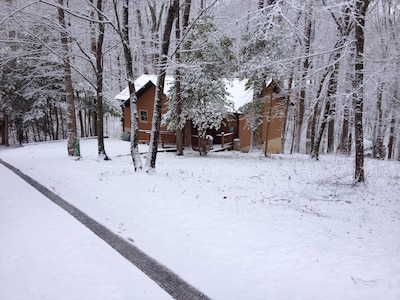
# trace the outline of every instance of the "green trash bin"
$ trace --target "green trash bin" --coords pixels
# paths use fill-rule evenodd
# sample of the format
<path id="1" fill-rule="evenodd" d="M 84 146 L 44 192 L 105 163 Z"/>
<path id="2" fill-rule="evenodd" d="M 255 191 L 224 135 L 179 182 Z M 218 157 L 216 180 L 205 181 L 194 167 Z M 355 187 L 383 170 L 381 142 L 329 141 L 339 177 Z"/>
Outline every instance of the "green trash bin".
<path id="1" fill-rule="evenodd" d="M 80 142 L 79 137 L 77 140 L 76 138 L 76 142 L 77 156 L 80 157 L 81 156 L 80 149 Z"/>

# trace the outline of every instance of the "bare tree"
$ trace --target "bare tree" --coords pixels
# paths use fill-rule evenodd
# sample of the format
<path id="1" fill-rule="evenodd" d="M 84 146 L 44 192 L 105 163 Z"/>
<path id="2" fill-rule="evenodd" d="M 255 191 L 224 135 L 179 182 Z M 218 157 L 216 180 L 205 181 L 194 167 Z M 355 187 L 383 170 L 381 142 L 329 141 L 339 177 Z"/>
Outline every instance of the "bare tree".
<path id="1" fill-rule="evenodd" d="M 311 1 L 307 1 L 305 8 L 304 17 L 304 24 L 305 28 L 304 37 L 304 41 L 299 43 L 304 44 L 303 48 L 304 54 L 304 58 L 299 61 L 301 73 L 301 77 L 300 82 L 301 87 L 296 109 L 297 116 L 295 125 L 296 127 L 294 151 L 299 154 L 300 150 L 301 140 L 304 124 L 305 107 L 306 95 L 306 89 L 310 64 L 310 60 L 311 46 L 313 41 L 314 31 L 313 33 L 315 20 L 312 18 L 313 12 L 313 5 Z"/>
<path id="2" fill-rule="evenodd" d="M 192 124 L 191 120 L 187 120 L 185 124 L 183 130 L 184 142 L 184 146 L 187 150 L 192 148 L 192 143 L 191 139 L 192 133 Z M 183 19 L 182 23 L 183 33 L 186 34 L 188 29 L 189 24 L 189 20 L 191 8 L 191 0 L 185 0 L 184 6 Z M 186 47 L 186 43 L 184 43 L 182 47 L 184 52 Z"/>
<path id="3" fill-rule="evenodd" d="M 63 51 L 64 69 L 65 80 L 66 88 L 66 94 L 68 107 L 67 114 L 68 112 L 67 121 L 67 148 L 69 156 L 78 156 L 77 137 L 76 118 L 74 97 L 74 93 L 72 81 L 70 55 L 69 37 L 65 18 L 64 7 L 64 0 L 59 0 L 58 16 L 59 20 L 60 28 L 61 42 Z"/>
<path id="4" fill-rule="evenodd" d="M 170 38 L 175 17 L 177 11 L 179 7 L 179 0 L 174 0 L 170 7 L 169 7 L 165 25 L 161 48 L 161 53 L 159 61 L 158 73 L 155 98 L 154 105 L 154 113 L 152 123 L 152 128 L 150 140 L 150 145 L 149 149 L 146 163 L 146 167 L 148 170 L 155 169 L 159 137 L 160 135 L 161 120 L 162 108 L 162 102 L 164 94 L 164 88 L 168 58 L 167 56 L 168 54 L 170 43 Z"/>
<path id="5" fill-rule="evenodd" d="M 180 115 L 182 111 L 181 102 L 181 76 L 179 67 L 180 59 L 180 55 L 179 42 L 181 38 L 181 30 L 180 25 L 181 27 L 180 16 L 180 9 L 178 9 L 176 13 L 175 33 L 175 37 L 178 45 L 176 50 L 175 57 L 175 61 L 177 65 L 175 72 L 175 92 L 177 99 L 176 112 L 177 120 L 177 124 L 180 124 Z M 176 131 L 176 144 L 177 152 L 176 150 L 177 155 L 183 155 L 183 137 L 182 128 L 179 126 L 177 126 Z M 178 5 L 179 7 L 179 2 Z"/>
<path id="6" fill-rule="evenodd" d="M 355 3 L 355 23 L 356 21 L 355 30 L 356 47 L 355 62 L 355 75 L 353 99 L 354 103 L 354 114 L 355 136 L 355 171 L 354 178 L 356 183 L 365 182 L 364 163 L 364 133 L 363 122 L 364 86 L 364 44 L 365 40 L 364 35 L 365 23 L 365 19 L 369 4 L 370 4 L 370 0 L 357 0 Z"/>
<path id="7" fill-rule="evenodd" d="M 332 116 L 333 113 L 332 108 L 336 102 L 336 96 L 338 88 L 338 83 L 339 63 L 343 53 L 351 31 L 353 30 L 353 22 L 351 22 L 350 15 L 351 11 L 349 7 L 346 7 L 340 16 L 335 15 L 332 11 L 331 14 L 337 26 L 338 39 L 330 56 L 328 61 L 329 65 L 326 69 L 324 74 L 321 79 L 320 86 L 317 96 L 317 100 L 314 109 L 311 138 L 311 157 L 318 159 L 320 146 L 326 126 L 330 122 L 329 118 L 333 119 Z M 319 100 L 325 98 L 325 104 L 321 124 L 317 135 L 315 134 L 316 130 L 316 116 L 318 109 Z M 332 140 L 333 132 L 328 132 L 328 152 L 333 152 L 333 142 Z M 331 122 L 330 128 L 332 131 L 334 126 Z M 325 82 L 326 84 L 326 88 L 324 88 Z"/>
<path id="8" fill-rule="evenodd" d="M 135 86 L 134 82 L 133 63 L 133 58 L 130 46 L 129 31 L 129 0 L 123 0 L 122 17 L 122 24 L 120 18 L 118 12 L 117 0 L 113 0 L 115 14 L 117 22 L 117 28 L 119 36 L 120 36 L 124 54 L 126 72 L 127 78 L 130 97 L 131 126 L 130 146 L 130 150 L 132 158 L 135 171 L 142 170 L 142 164 L 138 146 L 139 140 L 139 136 L 137 98 Z"/>
<path id="9" fill-rule="evenodd" d="M 95 47 L 96 61 L 96 78 L 97 86 L 96 84 L 97 106 L 97 119 L 98 141 L 98 155 L 105 160 L 110 160 L 106 153 L 104 143 L 104 119 L 103 96 L 103 47 L 105 31 L 105 24 L 103 14 L 103 0 L 97 0 L 97 5 L 96 5 L 98 20 L 98 31 L 97 42 Z"/>

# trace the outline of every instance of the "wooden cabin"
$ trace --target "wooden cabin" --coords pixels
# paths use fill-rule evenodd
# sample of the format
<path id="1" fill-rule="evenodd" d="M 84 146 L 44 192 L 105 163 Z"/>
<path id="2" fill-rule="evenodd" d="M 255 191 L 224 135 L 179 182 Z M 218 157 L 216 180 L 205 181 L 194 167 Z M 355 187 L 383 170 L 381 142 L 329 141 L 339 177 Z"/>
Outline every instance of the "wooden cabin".
<path id="1" fill-rule="evenodd" d="M 154 102 L 156 91 L 157 75 L 143 75 L 134 81 L 136 90 L 139 124 L 139 143 L 149 143 L 152 124 L 152 120 L 154 111 Z M 122 102 L 123 116 L 122 121 L 123 127 L 123 133 L 128 137 L 131 130 L 131 115 L 129 98 L 130 96 L 128 86 L 114 98 Z M 173 132 L 168 131 L 166 125 L 161 128 L 161 138 L 163 139 L 162 143 L 175 143 L 175 136 Z M 171 77 L 166 78 L 165 88 L 167 91 L 173 83 L 173 78 Z M 163 95 L 162 112 L 165 113 L 167 109 L 167 99 L 166 95 Z"/>
<path id="2" fill-rule="evenodd" d="M 264 152 L 277 154 L 281 152 L 282 136 L 282 126 L 284 126 L 284 101 L 278 93 L 272 81 L 266 88 L 265 95 L 265 100 L 263 110 L 263 123 L 259 126 L 257 135 L 258 137 L 257 144 L 261 147 Z M 239 120 L 239 126 L 238 126 L 240 142 L 240 151 L 244 152 L 248 152 L 250 148 L 251 131 L 246 124 L 245 114 L 241 114 Z"/>
<path id="3" fill-rule="evenodd" d="M 247 89 L 245 80 L 233 79 L 235 80 L 226 80 L 226 89 L 229 94 L 228 98 L 233 101 L 235 108 L 229 120 L 224 120 L 219 130 L 211 129 L 206 133 L 212 137 L 213 150 L 233 149 L 235 139 L 236 145 L 235 150 L 239 150 L 243 152 L 248 152 L 250 147 L 250 139 L 251 133 L 246 124 L 244 115 L 237 110 L 246 103 L 252 101 L 253 93 L 253 89 Z M 259 144 L 264 148 L 267 143 L 267 152 L 276 153 L 280 153 L 281 141 L 281 129 L 283 125 L 281 103 L 281 99 L 277 96 L 270 84 L 266 89 L 265 95 L 266 99 L 264 106 L 264 122 L 259 128 Z M 139 143 L 148 143 L 150 139 L 157 77 L 156 75 L 143 75 L 134 81 L 136 89 L 139 119 Z M 118 94 L 115 98 L 121 101 L 123 109 L 123 131 L 125 135 L 129 136 L 131 124 L 129 96 L 129 89 L 127 88 Z M 169 130 L 165 126 L 161 128 L 160 139 L 161 145 L 168 144 L 175 144 L 175 134 Z M 173 77 L 167 76 L 164 90 L 168 95 L 168 91 L 173 84 Z M 163 95 L 162 111 L 166 114 L 167 106 L 167 96 Z M 193 127 L 192 145 L 196 148 L 196 131 Z"/>

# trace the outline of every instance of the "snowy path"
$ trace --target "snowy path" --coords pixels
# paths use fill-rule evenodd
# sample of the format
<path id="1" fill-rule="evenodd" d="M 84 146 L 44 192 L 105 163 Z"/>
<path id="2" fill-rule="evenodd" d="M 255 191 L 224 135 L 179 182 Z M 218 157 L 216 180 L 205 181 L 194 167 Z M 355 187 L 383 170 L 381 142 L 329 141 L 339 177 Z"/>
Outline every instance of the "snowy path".
<path id="1" fill-rule="evenodd" d="M 80 221 L 79 223 L 10 171 L 0 164 L 1 178 L 6 178 L 7 185 L 0 189 L 0 283 L 0 299 L 125 299 L 129 294 L 129 299 L 170 299 L 168 295 L 158 287 L 147 277 L 120 256 L 101 240 L 86 228 L 82 228 L 84 224 L 131 262 L 135 264 L 151 278 L 177 299 L 200 299 L 202 295 L 164 267 L 127 242 L 122 239 L 75 208 L 47 189 L 25 175 L 24 179 Z M 48 245 L 50 239 L 52 247 L 44 249 L 43 245 Z M 116 295 L 116 290 L 122 294 Z"/>

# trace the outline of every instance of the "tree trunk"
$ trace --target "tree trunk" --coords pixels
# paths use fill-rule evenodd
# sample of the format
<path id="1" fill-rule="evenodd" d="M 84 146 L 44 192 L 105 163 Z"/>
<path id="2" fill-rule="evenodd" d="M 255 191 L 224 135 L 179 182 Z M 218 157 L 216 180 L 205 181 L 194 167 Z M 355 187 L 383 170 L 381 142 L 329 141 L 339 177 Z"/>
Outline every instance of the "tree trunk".
<path id="1" fill-rule="evenodd" d="M 326 101 L 324 110 L 322 120 L 318 134 L 318 135 L 314 143 L 315 144 L 310 145 L 312 146 L 311 156 L 317 160 L 319 159 L 319 150 L 322 139 L 329 115 L 330 107 L 331 103 L 329 99 L 326 100 Z"/>
<path id="2" fill-rule="evenodd" d="M 9 141 L 9 118 L 6 110 L 4 107 L 3 112 L 3 116 L 4 120 L 3 125 L 4 123 L 2 139 L 2 144 L 8 147 L 10 146 Z"/>
<path id="3" fill-rule="evenodd" d="M 151 1 L 146 1 L 148 2 L 148 6 L 151 18 L 151 48 L 155 50 L 154 51 L 152 56 L 153 70 L 156 70 L 159 66 L 156 64 L 158 63 L 160 58 L 159 55 L 159 34 L 162 17 L 164 9 L 164 3 L 161 3 L 161 7 L 157 17 L 157 7 L 160 3 L 160 0 L 158 3 L 155 1 L 149 2 Z"/>
<path id="4" fill-rule="evenodd" d="M 177 104 L 176 109 L 177 123 L 178 125 L 176 129 L 176 150 L 177 155 L 183 155 L 183 134 L 181 126 L 181 120 L 180 116 L 182 112 L 181 103 L 181 85 L 180 66 L 179 68 L 180 60 L 180 52 L 179 45 L 181 37 L 180 25 L 180 11 L 181 10 L 177 9 L 176 16 L 175 31 L 175 35 L 178 46 L 175 56 L 176 63 L 178 67 L 175 70 L 175 91 Z M 178 5 L 179 8 L 179 2 Z"/>
<path id="5" fill-rule="evenodd" d="M 316 142 L 317 138 L 316 134 L 317 124 L 318 115 L 320 111 L 319 110 L 319 104 L 321 96 L 323 92 L 323 87 L 325 84 L 325 82 L 330 75 L 330 70 L 326 70 L 321 79 L 317 93 L 317 98 L 314 105 L 313 112 L 311 120 L 311 123 L 310 128 L 311 126 L 310 135 L 310 141 L 311 149 L 310 154 L 311 158 L 315 158 L 318 159 L 319 144 L 317 148 L 316 146 Z"/>
<path id="6" fill-rule="evenodd" d="M 262 143 L 263 139 L 260 132 L 260 124 L 262 124 L 264 116 L 263 116 L 265 101 L 266 91 L 266 87 L 265 78 L 256 83 L 253 83 L 254 87 L 253 96 L 253 105 L 250 109 L 250 118 L 249 122 L 250 126 L 250 147 L 249 152 L 252 152 L 256 150 L 260 143 Z"/>
<path id="7" fill-rule="evenodd" d="M 86 110 L 85 111 L 85 124 L 86 128 L 85 135 L 86 137 L 94 135 L 91 133 L 93 132 L 92 125 L 92 113 L 90 109 Z M 86 122 L 87 120 L 87 124 Z"/>
<path id="8" fill-rule="evenodd" d="M 80 127 L 81 134 L 80 135 L 82 139 L 85 135 L 85 130 L 83 121 L 82 110 L 79 110 L 78 112 L 78 116 Z"/>
<path id="9" fill-rule="evenodd" d="M 295 147 L 294 148 L 296 153 L 300 153 L 301 143 L 301 139 L 303 124 L 304 120 L 305 106 L 305 88 L 302 88 L 301 92 L 300 90 L 300 95 L 298 103 L 298 107 L 296 123 L 295 143 Z"/>
<path id="10" fill-rule="evenodd" d="M 350 155 L 351 145 L 349 141 L 349 108 L 345 105 L 343 109 L 344 110 L 343 115 L 343 123 L 342 128 L 341 137 L 338 149 L 338 152 L 345 155 Z"/>
<path id="11" fill-rule="evenodd" d="M 384 143 L 384 139 L 383 134 L 384 133 L 383 126 L 383 122 L 382 101 L 382 95 L 384 86 L 383 82 L 378 88 L 377 103 L 377 118 L 378 118 L 377 122 L 375 139 L 373 147 L 374 158 L 383 159 L 385 158 L 386 154 Z"/>
<path id="12" fill-rule="evenodd" d="M 355 136 L 355 171 L 354 178 L 356 183 L 365 182 L 364 163 L 364 149 L 363 110 L 363 104 L 364 64 L 363 60 L 364 48 L 364 38 L 365 18 L 370 0 L 357 0 L 355 4 L 356 9 L 355 14 L 356 18 L 355 33 L 356 44 L 355 67 L 355 75 L 353 99 L 354 99 L 354 114 Z"/>
<path id="13" fill-rule="evenodd" d="M 301 86 L 300 95 L 298 103 L 297 114 L 297 119 L 295 139 L 295 146 L 294 148 L 296 153 L 300 153 L 301 145 L 301 139 L 304 120 L 305 109 L 306 91 L 307 82 L 308 70 L 310 66 L 309 55 L 311 50 L 310 46 L 312 41 L 313 35 L 312 28 L 313 30 L 313 21 L 311 17 L 313 13 L 313 9 L 312 5 L 307 4 L 305 15 L 305 29 L 304 52 L 304 56 L 305 58 L 301 67 Z"/>
<path id="14" fill-rule="evenodd" d="M 55 136 L 55 140 L 59 140 L 59 127 L 60 127 L 59 123 L 59 119 L 58 110 L 56 105 L 54 105 L 54 112 L 56 123 Z"/>
<path id="15" fill-rule="evenodd" d="M 388 158 L 389 160 L 393 160 L 394 159 L 395 147 L 395 134 L 396 120 L 394 114 L 392 114 L 392 116 L 390 126 L 390 130 L 388 146 Z M 400 151 L 399 152 L 400 154 Z"/>
<path id="16" fill-rule="evenodd" d="M 318 160 L 319 156 L 319 150 L 320 146 L 323 136 L 326 125 L 330 125 L 328 122 L 329 117 L 332 117 L 332 103 L 334 103 L 337 91 L 337 80 L 339 64 L 339 59 L 341 55 L 341 51 L 337 51 L 333 58 L 335 62 L 333 68 L 327 76 L 329 76 L 328 84 L 327 97 L 323 114 L 323 116 L 319 132 L 315 142 L 311 144 L 312 150 L 310 155 Z M 333 152 L 333 140 L 329 145 L 329 139 L 333 139 L 333 133 L 334 132 L 328 132 L 328 152 Z M 334 128 L 332 123 L 330 130 L 333 130 Z M 341 45 L 343 43 L 337 43 L 337 45 Z M 332 137 L 329 137 L 330 134 Z M 321 85 L 323 84 L 321 81 Z"/>
<path id="17" fill-rule="evenodd" d="M 319 112 L 319 100 L 317 99 L 314 105 L 312 115 L 311 121 L 309 126 L 310 128 L 310 157 L 313 158 L 317 158 L 318 160 L 318 153 L 315 153 L 316 148 L 315 145 L 316 138 L 317 124 L 317 120 Z"/>
<path id="18" fill-rule="evenodd" d="M 148 56 L 146 52 L 146 39 L 145 39 L 143 26 L 141 10 L 140 10 L 139 6 L 137 6 L 136 11 L 136 17 L 139 35 L 140 39 L 141 47 L 143 49 L 140 49 L 141 51 L 142 58 L 144 63 L 143 64 L 143 70 L 144 74 L 149 74 L 148 65 L 149 67 L 150 63 L 148 59 Z"/>
<path id="19" fill-rule="evenodd" d="M 95 51 L 96 59 L 96 65 L 97 87 L 96 91 L 97 101 L 97 114 L 98 148 L 98 155 L 105 160 L 110 160 L 106 153 L 104 143 L 104 128 L 103 95 L 103 47 L 105 27 L 104 19 L 102 13 L 103 13 L 102 0 L 97 0 L 97 12 L 99 21 L 98 26 L 99 31 L 98 32 L 97 43 Z"/>
<path id="20" fill-rule="evenodd" d="M 346 41 L 350 28 L 347 18 L 345 21 L 345 25 L 338 26 L 338 30 L 341 34 L 340 38 L 336 43 L 334 49 L 329 58 L 330 65 L 326 70 L 322 77 L 317 95 L 317 102 L 314 111 L 311 138 L 311 157 L 318 159 L 320 145 L 326 125 L 330 117 L 332 117 L 334 109 L 331 107 L 335 105 L 338 83 L 339 60 L 342 54 L 342 48 Z M 324 88 L 325 82 L 327 82 L 326 99 L 325 107 L 321 124 L 318 136 L 315 138 L 316 122 L 316 116 L 318 103 L 318 99 L 325 93 Z M 334 134 L 334 126 L 333 121 L 329 128 L 331 132 L 328 132 L 328 152 L 333 152 Z"/>
<path id="21" fill-rule="evenodd" d="M 328 124 L 328 131 L 327 148 L 327 152 L 330 153 L 334 153 L 335 151 L 335 109 L 336 103 L 337 102 L 332 99 L 330 99 L 330 106 L 328 114 L 328 119 L 329 117 Z M 335 92 L 334 96 L 335 94 L 336 96 L 336 90 Z"/>
<path id="22" fill-rule="evenodd" d="M 258 122 L 258 113 L 251 111 L 250 114 L 250 145 L 249 152 L 252 152 L 256 150 L 258 144 L 259 136 L 259 132 L 258 134 L 259 129 Z"/>
<path id="23" fill-rule="evenodd" d="M 265 146 L 264 153 L 265 157 L 266 157 L 268 153 L 268 149 L 269 135 L 271 121 L 272 115 L 273 96 L 273 92 L 271 91 L 269 102 L 269 109 L 267 119 L 266 137 L 265 142 Z"/>
<path id="24" fill-rule="evenodd" d="M 52 105 L 48 96 L 46 100 L 47 102 L 48 110 L 48 114 L 49 122 L 48 124 L 51 137 L 52 140 L 55 140 L 55 134 L 53 120 L 53 112 Z"/>
<path id="25" fill-rule="evenodd" d="M 192 147 L 192 122 L 191 120 L 187 120 L 184 127 L 184 147 L 187 149 L 191 149 Z"/>
<path id="26" fill-rule="evenodd" d="M 200 135 L 199 135 L 198 139 L 198 143 L 199 151 L 200 156 L 207 156 L 207 142 L 206 135 L 204 134 Z"/>
<path id="27" fill-rule="evenodd" d="M 123 17 L 123 24 L 120 23 L 119 18 L 117 6 L 117 0 L 113 0 L 115 16 L 116 16 L 118 26 L 118 30 L 120 35 L 124 53 L 126 72 L 130 97 L 131 125 L 130 150 L 133 162 L 134 170 L 137 171 L 142 169 L 142 164 L 138 147 L 139 133 L 138 120 L 137 97 L 134 83 L 133 66 L 133 58 L 130 47 L 129 34 L 129 0 L 124 0 L 122 13 Z"/>
<path id="28" fill-rule="evenodd" d="M 64 5 L 63 0 L 59 0 L 60 8 L 58 8 L 58 13 L 59 23 L 61 28 L 60 32 L 61 36 L 61 42 L 63 51 L 64 67 L 64 72 L 66 88 L 67 106 L 68 104 L 67 113 L 67 150 L 69 156 L 78 156 L 77 144 L 76 143 L 77 139 L 76 116 L 75 112 L 74 93 L 73 89 L 72 80 L 70 60 L 70 53 L 68 37 L 69 36 L 67 31 L 64 11 L 63 6 Z"/>
<path id="29" fill-rule="evenodd" d="M 191 120 L 187 120 L 185 124 L 183 129 L 184 133 L 184 147 L 187 149 L 192 149 L 192 124 Z M 183 18 L 182 25 L 184 33 L 186 33 L 187 28 L 189 24 L 189 20 L 191 7 L 191 0 L 185 0 Z M 185 49 L 185 42 L 183 45 L 183 49 Z"/>
<path id="30" fill-rule="evenodd" d="M 158 147 L 158 143 L 160 134 L 161 120 L 162 108 L 162 104 L 164 93 L 164 88 L 168 58 L 167 56 L 170 44 L 170 37 L 177 9 L 179 8 L 179 0 L 174 0 L 169 8 L 165 26 L 164 31 L 162 43 L 157 82 L 155 99 L 154 104 L 154 113 L 152 123 L 152 128 L 150 140 L 150 145 L 147 158 L 146 165 L 147 170 L 155 169 L 156 160 Z"/>
<path id="31" fill-rule="evenodd" d="M 353 120 L 352 115 L 353 117 L 352 111 L 349 110 L 352 106 L 351 101 L 353 100 L 349 97 L 345 97 L 345 103 L 343 109 L 343 122 L 341 136 L 341 140 L 339 146 L 339 152 L 343 154 L 348 156 L 351 154 L 352 136 Z M 347 58 L 347 64 L 350 65 L 352 64 L 354 60 L 355 48 L 354 44 L 350 47 L 349 54 Z M 348 68 L 345 77 L 346 81 L 350 83 L 354 81 L 354 68 Z M 346 85 L 345 95 L 351 95 L 351 91 L 352 89 L 351 85 Z"/>
<path id="32" fill-rule="evenodd" d="M 292 84 L 293 79 L 292 77 L 289 79 L 288 86 L 289 84 L 288 89 L 289 92 L 287 96 L 286 95 L 284 111 L 283 122 L 281 130 L 281 142 L 280 153 L 284 155 L 285 149 L 286 137 L 287 131 L 288 117 L 289 113 L 290 101 L 290 92 Z"/>

